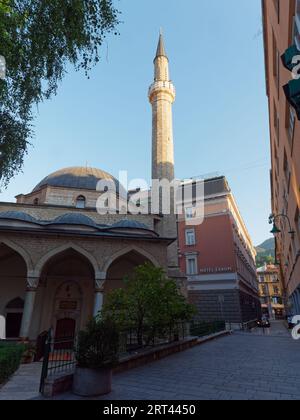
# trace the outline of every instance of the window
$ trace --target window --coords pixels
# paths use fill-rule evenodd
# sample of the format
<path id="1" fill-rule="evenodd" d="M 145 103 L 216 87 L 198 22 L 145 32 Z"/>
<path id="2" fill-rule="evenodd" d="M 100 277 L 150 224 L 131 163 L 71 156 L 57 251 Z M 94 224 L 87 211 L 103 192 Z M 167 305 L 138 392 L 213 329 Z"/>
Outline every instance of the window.
<path id="1" fill-rule="evenodd" d="M 289 192 L 290 178 L 290 173 L 288 160 L 286 150 L 284 152 L 284 168 L 283 166 L 286 181 L 287 185 L 288 192 Z"/>
<path id="2" fill-rule="evenodd" d="M 300 50 L 300 0 L 296 0 L 296 8 L 295 17 L 294 32 L 294 36 L 296 45 L 299 50 Z"/>
<path id="3" fill-rule="evenodd" d="M 23 315 L 24 303 L 23 299 L 19 298 L 16 298 L 8 303 L 5 309 L 6 315 L 6 330 L 5 334 L 7 339 L 17 338 L 20 336 L 20 332 L 22 320 Z"/>
<path id="4" fill-rule="evenodd" d="M 186 219 L 192 219 L 196 217 L 196 211 L 195 207 L 185 208 L 185 213 Z"/>
<path id="5" fill-rule="evenodd" d="M 280 21 L 280 0 L 273 0 L 274 5 L 276 12 L 278 20 L 278 24 Z"/>
<path id="6" fill-rule="evenodd" d="M 278 305 L 282 305 L 283 301 L 282 298 L 273 296 L 272 299 L 271 298 L 273 304 Z"/>
<path id="7" fill-rule="evenodd" d="M 190 230 L 186 230 L 185 234 L 186 238 L 186 245 L 188 246 L 192 246 L 196 244 L 195 230 L 193 229 L 188 229 Z"/>
<path id="8" fill-rule="evenodd" d="M 275 102 L 274 103 L 274 127 L 277 139 L 277 144 L 281 143 L 280 142 L 280 123 L 278 114 L 277 109 Z"/>
<path id="9" fill-rule="evenodd" d="M 76 208 L 80 209 L 84 209 L 86 206 L 86 198 L 83 196 L 79 196 L 76 201 Z"/>
<path id="10" fill-rule="evenodd" d="M 39 205 L 39 199 L 38 198 L 34 199 L 33 205 L 34 204 L 35 206 Z"/>
<path id="11" fill-rule="evenodd" d="M 197 275 L 198 273 L 197 260 L 197 256 L 188 256 L 186 259 L 187 271 L 187 275 L 194 276 L 192 275 Z"/>
<path id="12" fill-rule="evenodd" d="M 262 289 L 262 295 L 267 295 L 268 293 L 268 289 L 266 285 L 263 285 L 261 291 Z"/>
<path id="13" fill-rule="evenodd" d="M 289 121 L 288 128 L 289 140 L 291 148 L 293 148 L 294 133 L 295 129 L 295 125 L 296 117 L 295 112 L 291 106 L 289 106 Z"/>
<path id="14" fill-rule="evenodd" d="M 278 94 L 279 96 L 280 78 L 280 54 L 277 48 L 277 44 L 274 32 L 273 34 L 273 71 L 276 84 L 278 90 Z"/>
<path id="15" fill-rule="evenodd" d="M 295 224 L 298 232 L 300 235 L 300 212 L 299 208 L 297 208 L 294 221 L 295 221 Z"/>

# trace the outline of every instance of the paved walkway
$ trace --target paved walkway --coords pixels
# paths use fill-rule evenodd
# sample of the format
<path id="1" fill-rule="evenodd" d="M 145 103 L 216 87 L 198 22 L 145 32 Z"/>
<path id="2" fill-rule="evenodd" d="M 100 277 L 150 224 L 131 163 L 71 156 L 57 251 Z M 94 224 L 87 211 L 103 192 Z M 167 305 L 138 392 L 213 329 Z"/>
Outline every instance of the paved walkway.
<path id="1" fill-rule="evenodd" d="M 13 375 L 9 382 L 5 384 L 2 388 L 0 386 L 0 400 L 29 400 L 34 399 L 39 397 L 39 389 L 42 363 L 34 363 L 27 365 L 22 365 L 18 371 Z"/>
<path id="2" fill-rule="evenodd" d="M 285 400 L 289 399 L 300 400 L 300 341 L 294 341 L 282 323 L 273 323 L 272 328 L 265 336 L 262 331 L 257 330 L 252 333 L 237 333 L 194 348 L 159 361 L 115 376 L 113 380 L 113 392 L 109 395 L 101 398 L 105 400 L 221 400 Z M 22 367 L 18 374 L 0 391 L 0 399 L 35 399 L 38 394 L 32 391 L 38 389 L 38 378 L 33 379 L 26 376 L 26 367 Z M 78 398 L 69 393 L 55 399 L 73 400 Z M 34 365 L 37 374 L 39 370 L 39 365 Z"/>
<path id="3" fill-rule="evenodd" d="M 285 400 L 289 399 L 300 400 L 300 342 L 294 341 L 282 323 L 273 323 L 272 328 L 264 337 L 259 330 L 248 334 L 238 333 L 206 344 L 140 368 L 115 376 L 113 382 L 113 393 L 101 399 L 108 400 L 208 400 Z M 68 400 L 76 398 L 69 393 L 59 398 Z"/>

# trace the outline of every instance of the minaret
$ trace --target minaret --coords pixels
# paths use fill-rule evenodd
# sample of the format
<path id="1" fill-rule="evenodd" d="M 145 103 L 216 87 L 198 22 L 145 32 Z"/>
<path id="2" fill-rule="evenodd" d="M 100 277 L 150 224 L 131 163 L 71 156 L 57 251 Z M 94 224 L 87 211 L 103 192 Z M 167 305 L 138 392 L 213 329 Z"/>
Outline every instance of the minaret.
<path id="1" fill-rule="evenodd" d="M 175 88 L 169 76 L 169 62 L 165 48 L 162 34 L 160 34 L 154 65 L 155 69 L 154 76 L 154 81 L 149 90 L 149 99 L 152 106 L 152 180 L 167 180 L 172 183 L 175 177 L 174 168 L 174 150 L 173 131 L 172 106 L 175 100 Z M 166 237 L 173 238 L 177 238 L 177 226 L 174 202 L 174 191 L 172 188 L 170 194 L 171 213 L 163 216 L 161 223 L 161 234 Z M 178 244 L 176 239 L 168 248 L 168 273 L 169 277 L 182 281 L 182 275 L 179 270 L 178 257 Z"/>
<path id="2" fill-rule="evenodd" d="M 149 99 L 152 106 L 153 121 L 152 122 L 152 180 L 159 180 L 166 179 L 170 181 L 174 181 L 174 152 L 173 133 L 172 110 L 172 105 L 175 100 L 175 88 L 170 80 L 169 71 L 169 61 L 165 49 L 163 35 L 160 34 L 156 55 L 154 62 L 155 69 L 154 82 L 150 87 L 149 92 Z"/>

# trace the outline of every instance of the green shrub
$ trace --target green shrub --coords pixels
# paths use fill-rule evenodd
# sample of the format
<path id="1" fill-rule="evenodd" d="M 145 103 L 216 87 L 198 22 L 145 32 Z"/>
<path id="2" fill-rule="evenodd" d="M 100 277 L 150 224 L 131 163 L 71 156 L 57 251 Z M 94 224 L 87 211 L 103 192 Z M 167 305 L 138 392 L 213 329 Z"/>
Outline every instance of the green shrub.
<path id="1" fill-rule="evenodd" d="M 20 364 L 22 356 L 26 348 L 24 345 L 6 344 L 0 344 L 0 385 L 4 382 L 17 370 Z"/>
<path id="2" fill-rule="evenodd" d="M 190 332 L 192 336 L 196 336 L 201 337 L 223 331 L 227 328 L 224 321 L 216 321 L 214 322 L 193 322 L 191 325 Z"/>
<path id="3" fill-rule="evenodd" d="M 99 319 L 94 319 L 89 322 L 85 331 L 81 331 L 78 336 L 78 340 L 76 348 L 76 359 L 79 367 L 84 368 L 98 369 L 105 367 L 113 367 L 118 363 L 119 345 L 119 333 L 115 325 L 112 321 Z"/>

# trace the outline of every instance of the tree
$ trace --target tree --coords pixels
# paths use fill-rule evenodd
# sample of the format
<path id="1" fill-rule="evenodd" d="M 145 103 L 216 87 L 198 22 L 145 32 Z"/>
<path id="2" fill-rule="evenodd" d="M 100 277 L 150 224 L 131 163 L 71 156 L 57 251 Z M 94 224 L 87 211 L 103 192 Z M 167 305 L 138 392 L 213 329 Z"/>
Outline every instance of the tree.
<path id="1" fill-rule="evenodd" d="M 276 264 L 275 263 L 275 257 L 271 255 L 258 255 L 256 258 L 256 264 L 257 268 L 259 268 L 265 265 L 265 264 L 270 265 Z"/>
<path id="2" fill-rule="evenodd" d="M 72 64 L 76 70 L 83 70 L 88 75 L 89 70 L 100 60 L 100 48 L 107 34 L 116 30 L 118 23 L 118 12 L 114 7 L 111 0 L 0 0 L 0 54 L 5 58 L 7 67 L 5 80 L 0 79 L 0 184 L 6 186 L 10 178 L 21 169 L 24 156 L 27 150 L 32 130 L 32 107 L 56 94 L 59 83 L 66 73 L 68 64 Z M 11 127 L 20 127 L 19 134 L 12 144 Z"/>
<path id="3" fill-rule="evenodd" d="M 102 317 L 111 319 L 123 329 L 136 329 L 139 344 L 142 344 L 145 332 L 149 342 L 158 334 L 167 328 L 171 330 L 180 322 L 187 322 L 191 320 L 195 313 L 195 308 L 187 303 L 184 297 L 179 291 L 175 282 L 167 278 L 163 270 L 148 263 L 136 268 L 132 277 L 125 279 L 125 288 L 115 290 L 110 293 L 102 311 Z"/>

